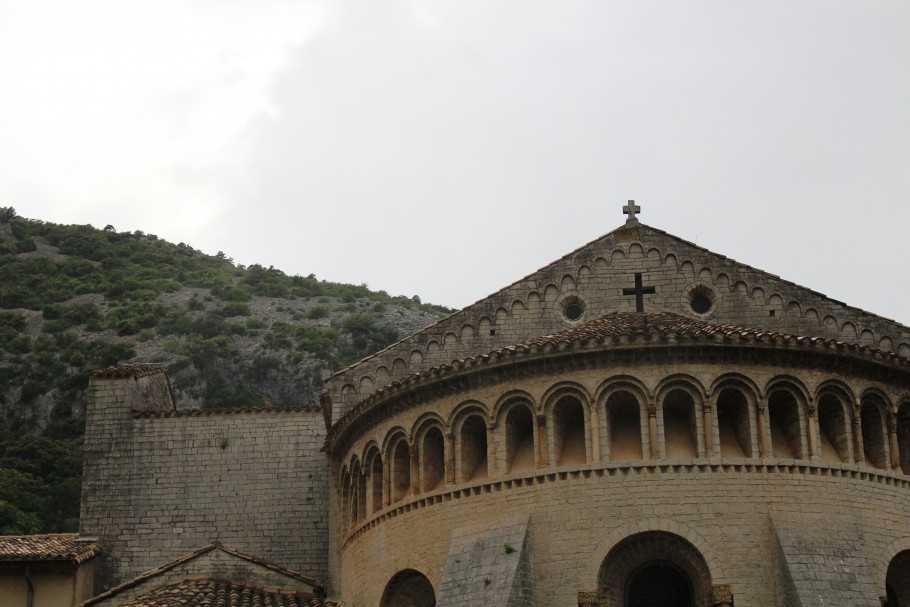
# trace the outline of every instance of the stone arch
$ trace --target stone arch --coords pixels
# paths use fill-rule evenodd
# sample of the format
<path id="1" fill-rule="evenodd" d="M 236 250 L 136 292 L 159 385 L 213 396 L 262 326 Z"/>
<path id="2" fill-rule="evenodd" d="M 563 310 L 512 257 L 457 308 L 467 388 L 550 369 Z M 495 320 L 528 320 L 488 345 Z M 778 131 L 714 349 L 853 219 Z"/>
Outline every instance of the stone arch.
<path id="1" fill-rule="evenodd" d="M 862 395 L 860 401 L 860 423 L 863 447 L 863 454 L 865 462 L 874 467 L 884 469 L 890 468 L 889 459 L 887 424 L 889 417 L 890 404 L 887 397 L 876 389 L 867 389 Z"/>
<path id="2" fill-rule="evenodd" d="M 576 273 L 576 279 L 578 283 L 583 283 L 590 279 L 590 277 L 592 274 L 592 268 L 588 265 L 581 265 L 578 269 Z"/>
<path id="3" fill-rule="evenodd" d="M 594 268 L 595 272 L 601 273 L 606 271 L 609 267 L 609 263 L 607 259 L 602 256 L 598 256 L 594 261 Z"/>
<path id="4" fill-rule="evenodd" d="M 633 258 L 639 258 L 644 256 L 644 249 L 640 243 L 635 242 L 629 245 L 629 256 Z"/>
<path id="5" fill-rule="evenodd" d="M 574 291 L 576 288 L 576 282 L 574 278 L 571 274 L 564 274 L 561 280 L 561 289 L 563 292 L 568 291 Z"/>
<path id="6" fill-rule="evenodd" d="M 822 321 L 825 327 L 826 328 L 832 331 L 838 331 L 839 327 L 837 321 L 834 317 L 830 315 L 826 315 Z"/>
<path id="7" fill-rule="evenodd" d="M 691 261 L 687 260 L 680 263 L 680 272 L 688 274 L 694 277 L 695 275 L 695 266 Z"/>
<path id="8" fill-rule="evenodd" d="M 377 368 L 375 374 L 376 379 L 377 383 L 381 386 L 387 384 L 390 378 L 389 368 L 383 365 Z"/>
<path id="9" fill-rule="evenodd" d="M 865 343 L 870 344 L 875 344 L 875 335 L 873 331 L 869 329 L 863 329 L 863 330 L 860 336 L 860 340 Z"/>
<path id="10" fill-rule="evenodd" d="M 718 432 L 718 448 L 722 457 L 755 457 L 759 455 L 759 438 L 760 430 L 757 423 L 756 408 L 763 392 L 752 379 L 740 373 L 731 372 L 723 374 L 714 380 L 710 389 L 715 404 Z"/>
<path id="11" fill-rule="evenodd" d="M 422 363 L 424 359 L 424 353 L 420 350 L 415 349 L 410 352 L 409 359 L 409 364 L 412 366 L 418 365 Z"/>
<path id="12" fill-rule="evenodd" d="M 359 523 L 365 518 L 366 512 L 366 481 L 361 469 L 360 462 L 355 458 L 351 470 L 351 479 L 352 487 L 351 494 L 352 498 L 351 513 L 351 519 L 352 523 Z"/>
<path id="13" fill-rule="evenodd" d="M 805 318 L 809 321 L 814 322 L 816 325 L 819 324 L 819 314 L 817 309 L 811 307 L 806 310 L 805 314 Z"/>
<path id="14" fill-rule="evenodd" d="M 698 280 L 711 284 L 714 282 L 712 270 L 708 267 L 702 267 L 698 274 Z"/>
<path id="15" fill-rule="evenodd" d="M 606 423 L 607 445 L 606 454 L 613 460 L 632 460 L 645 459 L 644 433 L 642 429 L 643 422 L 647 421 L 647 413 L 643 413 L 644 402 L 640 394 L 629 390 L 627 385 L 620 385 L 605 394 L 603 403 L 604 419 Z"/>
<path id="16" fill-rule="evenodd" d="M 591 418 L 590 395 L 585 387 L 574 382 L 559 382 L 547 390 L 541 400 L 547 420 L 549 460 L 558 466 L 563 465 L 583 464 L 590 461 L 592 447 L 590 439 L 591 433 Z"/>
<path id="17" fill-rule="evenodd" d="M 436 603 L 436 595 L 433 586 L 427 577 L 415 569 L 405 569 L 395 574 L 385 586 L 380 603 L 380 607 L 434 607 Z"/>
<path id="18" fill-rule="evenodd" d="M 888 565 L 886 572 L 886 581 L 885 588 L 888 607 L 904 607 L 910 605 L 910 548 L 900 552 L 892 558 Z"/>
<path id="19" fill-rule="evenodd" d="M 795 318 L 802 318 L 802 311 L 800 303 L 794 300 L 790 300 L 787 305 L 786 310 L 786 315 Z"/>
<path id="20" fill-rule="evenodd" d="M 905 343 L 901 343 L 897 349 L 897 353 L 902 357 L 906 358 L 910 358 L 910 344 Z"/>
<path id="21" fill-rule="evenodd" d="M 345 529 L 351 526 L 351 491 L 352 487 L 351 480 L 351 476 L 346 466 L 343 466 L 340 473 L 339 480 L 339 487 L 341 494 L 342 524 Z"/>
<path id="22" fill-rule="evenodd" d="M 524 390 L 515 389 L 508 391 L 500 397 L 495 404 L 491 413 L 491 418 L 497 425 L 503 422 L 504 416 L 508 407 L 513 405 L 515 400 L 526 400 L 530 405 L 533 413 L 538 413 L 538 407 L 532 395 Z"/>
<path id="23" fill-rule="evenodd" d="M 893 340 L 887 336 L 880 337 L 879 344 L 878 343 L 879 348 L 888 351 L 893 351 L 894 347 Z"/>
<path id="24" fill-rule="evenodd" d="M 460 418 L 455 430 L 455 444 L 456 480 L 462 482 L 468 482 L 488 477 L 489 472 L 488 451 L 489 451 L 487 422 L 485 416 L 475 409 L 468 409 L 464 415 Z"/>
<path id="25" fill-rule="evenodd" d="M 853 451 L 852 423 L 855 398 L 852 392 L 848 386 L 836 380 L 827 380 L 816 389 L 815 397 L 819 434 L 819 450 L 818 454 L 821 460 L 845 463 L 855 462 Z"/>
<path id="26" fill-rule="evenodd" d="M 496 324 L 501 324 L 507 320 L 509 316 L 508 310 L 504 307 L 500 306 L 496 311 L 494 316 Z"/>
<path id="27" fill-rule="evenodd" d="M 368 447 L 363 458 L 364 465 L 364 469 L 367 473 L 369 478 L 367 485 L 369 493 L 367 501 L 367 507 L 370 514 L 377 512 L 383 508 L 383 459 L 378 445 L 373 441 L 370 447 Z"/>
<path id="28" fill-rule="evenodd" d="M 490 331 L 493 325 L 492 320 L 488 316 L 484 316 L 479 319 L 478 324 L 478 331 L 480 336 L 484 337 L 490 335 Z"/>
<path id="29" fill-rule="evenodd" d="M 757 299 L 761 305 L 766 305 L 766 297 L 765 292 L 763 288 L 757 286 L 752 289 L 751 296 L 753 299 Z"/>
<path id="30" fill-rule="evenodd" d="M 439 341 L 435 340 L 430 340 L 427 344 L 427 350 L 428 356 L 434 355 L 441 351 L 441 347 Z"/>
<path id="31" fill-rule="evenodd" d="M 841 333 L 845 339 L 856 339 L 858 336 L 857 332 L 856 327 L 853 323 L 848 321 L 843 324 L 841 328 Z"/>
<path id="32" fill-rule="evenodd" d="M 446 476 L 445 463 L 445 429 L 441 419 L 436 413 L 430 413 L 421 417 L 415 425 L 414 442 L 418 457 L 418 485 L 420 492 L 434 491 L 444 485 Z"/>
<path id="33" fill-rule="evenodd" d="M 454 348 L 458 341 L 457 335 L 453 332 L 449 332 L 445 333 L 443 340 L 446 349 Z"/>
<path id="34" fill-rule="evenodd" d="M 360 388 L 359 389 L 361 395 L 366 395 L 370 394 L 373 390 L 374 385 L 373 380 L 370 376 L 365 376 L 361 378 L 359 384 Z"/>
<path id="35" fill-rule="evenodd" d="M 653 575 L 657 573 L 654 568 L 664 568 L 679 575 L 683 581 L 682 588 L 676 589 L 688 595 L 688 604 L 694 607 L 708 607 L 712 605 L 712 575 L 703 553 L 683 536 L 663 531 L 643 531 L 624 538 L 609 551 L 600 566 L 597 578 L 599 605 L 606 607 L 625 607 L 636 604 L 632 596 L 640 587 L 641 576 Z"/>
<path id="36" fill-rule="evenodd" d="M 748 286 L 743 280 L 739 280 L 734 283 L 733 288 L 733 292 L 744 295 L 748 293 Z"/>
<path id="37" fill-rule="evenodd" d="M 546 285 L 544 289 L 544 300 L 548 302 L 552 302 L 556 300 L 559 294 L 559 288 L 555 284 L 551 283 Z"/>
<path id="38" fill-rule="evenodd" d="M 499 409 L 498 417 L 503 421 L 498 425 L 504 429 L 504 464 L 506 473 L 522 472 L 535 469 L 537 462 L 537 442 L 536 438 L 537 428 L 534 404 L 531 400 L 523 396 L 516 395 L 506 400 Z"/>
<path id="39" fill-rule="evenodd" d="M 521 300 L 517 300 L 517 299 L 512 302 L 511 307 L 511 315 L 514 316 L 522 313 L 526 311 L 526 306 Z"/>
<path id="40" fill-rule="evenodd" d="M 466 323 L 461 327 L 460 334 L 461 341 L 468 341 L 474 338 L 476 332 L 475 328 L 472 324 Z"/>
<path id="41" fill-rule="evenodd" d="M 541 302 L 543 298 L 542 294 L 538 290 L 533 290 L 528 293 L 527 299 L 527 303 L 529 308 L 534 308 L 539 307 Z"/>
<path id="42" fill-rule="evenodd" d="M 490 413 L 487 406 L 482 402 L 474 400 L 468 400 L 460 403 L 455 407 L 449 416 L 446 425 L 454 431 L 458 430 L 457 425 L 463 420 L 466 415 L 480 415 L 484 419 L 485 423 L 490 419 Z"/>
<path id="43" fill-rule="evenodd" d="M 625 260 L 626 256 L 625 252 L 620 248 L 615 248 L 611 253 L 610 264 L 615 265 Z"/>
<path id="44" fill-rule="evenodd" d="M 907 475 L 910 475 L 910 398 L 905 398 L 901 403 L 898 408 L 896 419 L 896 428 L 900 467 L 902 472 Z"/>
<path id="45" fill-rule="evenodd" d="M 410 461 L 411 457 L 411 447 L 403 430 L 396 430 L 391 431 L 384 448 L 389 465 L 390 489 L 390 502 L 396 502 L 402 500 L 410 493 L 411 479 Z"/>
<path id="46" fill-rule="evenodd" d="M 656 411 L 663 437 L 663 452 L 665 457 L 675 459 L 692 459 L 704 454 L 704 443 L 701 432 L 703 426 L 704 388 L 698 380 L 691 376 L 675 375 L 661 381 L 656 390 Z"/>
<path id="47" fill-rule="evenodd" d="M 658 248 L 651 246 L 647 252 L 647 256 L 650 260 L 654 260 L 660 262 L 661 258 L 661 252 Z"/>
<path id="48" fill-rule="evenodd" d="M 400 377 L 407 373 L 407 365 L 403 358 L 398 358 L 394 359 L 392 366 L 392 372 L 396 377 Z"/>
<path id="49" fill-rule="evenodd" d="M 678 270 L 679 266 L 677 256 L 671 253 L 664 256 L 664 264 L 672 266 L 674 270 Z"/>
<path id="50" fill-rule="evenodd" d="M 767 416 L 771 442 L 770 451 L 772 457 L 790 459 L 808 459 L 805 427 L 806 423 L 805 413 L 807 398 L 803 387 L 789 378 L 777 378 L 771 381 L 766 391 L 767 397 Z"/>

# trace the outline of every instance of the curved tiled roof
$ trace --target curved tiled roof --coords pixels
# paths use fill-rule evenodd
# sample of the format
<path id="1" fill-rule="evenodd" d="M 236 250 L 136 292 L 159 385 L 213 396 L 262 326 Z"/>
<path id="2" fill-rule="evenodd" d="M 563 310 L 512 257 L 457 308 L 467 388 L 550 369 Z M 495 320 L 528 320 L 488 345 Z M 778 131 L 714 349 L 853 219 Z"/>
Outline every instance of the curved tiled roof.
<path id="1" fill-rule="evenodd" d="M 646 313 L 630 312 L 614 312 L 553 334 L 542 336 L 514 345 L 433 367 L 391 383 L 377 390 L 361 401 L 339 419 L 333 427 L 333 432 L 371 406 L 409 387 L 453 375 L 479 367 L 539 355 L 599 349 L 618 346 L 674 345 L 696 342 L 723 345 L 792 347 L 845 352 L 884 361 L 910 366 L 910 360 L 895 353 L 867 346 L 818 337 L 808 337 L 731 325 L 719 325 L 669 312 Z"/>
<path id="2" fill-rule="evenodd" d="M 93 371 L 90 375 L 92 377 L 113 379 L 134 378 L 138 378 L 165 372 L 162 364 L 156 363 L 142 363 L 140 364 L 123 364 Z"/>
<path id="3" fill-rule="evenodd" d="M 242 408 L 206 409 L 151 410 L 139 409 L 132 409 L 132 417 L 141 419 L 154 418 L 183 417 L 195 417 L 217 415 L 223 415 L 247 413 L 260 414 L 274 413 L 319 412 L 323 409 L 313 404 L 295 407 Z"/>
<path id="4" fill-rule="evenodd" d="M 46 534 L 26 536 L 0 536 L 0 561 L 66 561 L 79 564 L 101 553 L 101 549 L 97 543 L 80 539 L 79 534 Z"/>
<path id="5" fill-rule="evenodd" d="M 260 587 L 237 581 L 200 577 L 186 579 L 165 585 L 123 604 L 123 607 L 172 607 L 176 605 L 191 607 L 250 607 L 259 606 L 282 607 L 324 607 L 323 601 L 313 594 Z"/>

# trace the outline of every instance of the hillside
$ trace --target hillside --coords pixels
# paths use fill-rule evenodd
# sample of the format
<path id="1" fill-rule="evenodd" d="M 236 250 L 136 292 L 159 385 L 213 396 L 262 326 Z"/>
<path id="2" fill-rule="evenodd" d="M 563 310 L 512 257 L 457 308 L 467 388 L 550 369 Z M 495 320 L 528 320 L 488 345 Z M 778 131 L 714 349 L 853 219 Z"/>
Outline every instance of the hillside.
<path id="1" fill-rule="evenodd" d="M 124 362 L 163 362 L 181 408 L 292 406 L 315 402 L 325 376 L 438 319 L 450 310 L 359 286 L 334 283 L 307 276 L 289 276 L 272 267 L 236 265 L 222 253 L 206 255 L 183 243 L 176 245 L 142 232 L 119 232 L 113 227 L 62 225 L 18 217 L 12 208 L 0 208 L 0 534 L 69 531 L 77 528 L 81 442 L 88 375 L 92 370 Z"/>

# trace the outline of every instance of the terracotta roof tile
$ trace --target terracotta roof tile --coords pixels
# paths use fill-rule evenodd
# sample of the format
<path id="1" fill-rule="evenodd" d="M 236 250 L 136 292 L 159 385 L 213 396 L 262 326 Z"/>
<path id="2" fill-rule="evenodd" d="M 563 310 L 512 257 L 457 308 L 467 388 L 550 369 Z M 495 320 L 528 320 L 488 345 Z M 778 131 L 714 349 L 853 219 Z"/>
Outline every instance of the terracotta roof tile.
<path id="1" fill-rule="evenodd" d="M 101 549 L 97 543 L 81 539 L 77 534 L 46 534 L 27 536 L 0 536 L 0 561 L 67 561 L 79 564 L 101 553 Z"/>
<path id="2" fill-rule="evenodd" d="M 103 378 L 139 378 L 164 372 L 164 366 L 158 363 L 142 363 L 140 364 L 123 364 L 93 371 L 90 377 Z"/>
<path id="3" fill-rule="evenodd" d="M 486 353 L 456 360 L 415 373 L 380 388 L 362 400 L 333 424 L 331 435 L 335 433 L 363 411 L 388 397 L 414 385 L 453 375 L 474 367 L 499 363 L 511 359 L 558 352 L 605 348 L 626 345 L 670 345 L 674 343 L 709 342 L 730 345 L 755 345 L 770 344 L 826 350 L 848 351 L 859 355 L 910 367 L 910 360 L 895 353 L 872 347 L 819 337 L 805 337 L 726 324 L 716 324 L 668 312 L 649 313 L 627 312 L 615 312 L 553 334 L 546 335 Z"/>
<path id="4" fill-rule="evenodd" d="M 189 607 L 252 607 L 258 605 L 267 605 L 277 607 L 323 607 L 324 603 L 314 594 L 259 587 L 242 582 L 208 578 L 190 578 L 165 585 L 123 604 L 122 607 L 173 607 L 177 605 Z"/>

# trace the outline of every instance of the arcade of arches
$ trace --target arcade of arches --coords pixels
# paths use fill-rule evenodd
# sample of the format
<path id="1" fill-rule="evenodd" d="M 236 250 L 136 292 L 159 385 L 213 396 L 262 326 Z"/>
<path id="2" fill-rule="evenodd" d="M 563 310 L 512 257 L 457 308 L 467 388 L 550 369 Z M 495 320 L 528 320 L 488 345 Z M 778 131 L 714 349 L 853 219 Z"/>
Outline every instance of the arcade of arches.
<path id="1" fill-rule="evenodd" d="M 489 478 L 532 472 L 540 469 L 637 460 L 696 460 L 700 458 L 744 459 L 769 458 L 852 464 L 910 474 L 910 400 L 893 403 L 880 388 L 868 387 L 857 393 L 839 380 L 822 381 L 813 393 L 800 381 L 790 376 L 774 378 L 761 392 L 750 378 L 732 374 L 718 379 L 709 393 L 694 379 L 677 376 L 665 378 L 651 396 L 645 388 L 627 378 L 607 379 L 593 399 L 584 388 L 563 382 L 547 391 L 548 397 L 538 402 L 527 393 L 511 389 L 493 408 L 476 400 L 456 405 L 447 419 L 438 413 L 423 414 L 411 428 L 396 426 L 384 434 L 365 438 L 366 448 L 342 467 L 339 479 L 346 529 L 395 504 L 422 494 Z"/>

